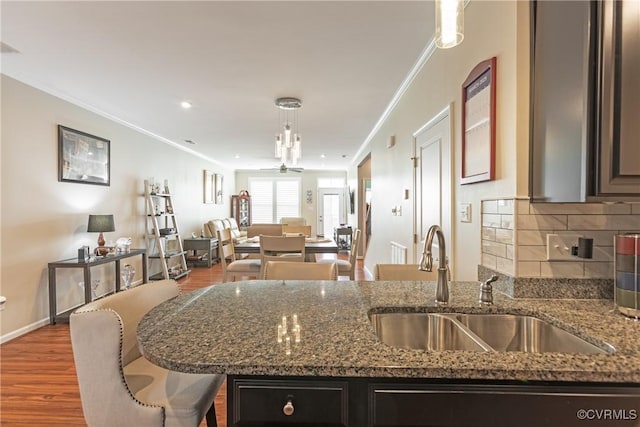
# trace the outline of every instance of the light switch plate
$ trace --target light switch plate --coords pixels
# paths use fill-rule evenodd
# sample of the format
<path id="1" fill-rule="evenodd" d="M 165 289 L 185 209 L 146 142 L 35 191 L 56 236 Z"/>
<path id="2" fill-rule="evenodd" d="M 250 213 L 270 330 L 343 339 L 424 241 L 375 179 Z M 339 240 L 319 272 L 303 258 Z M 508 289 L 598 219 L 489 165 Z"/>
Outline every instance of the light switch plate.
<path id="1" fill-rule="evenodd" d="M 583 236 L 578 234 L 547 234 L 547 260 L 554 261 L 568 261 L 566 260 L 580 261 L 579 258 L 571 254 L 571 247 L 578 244 L 578 238 Z"/>
<path id="2" fill-rule="evenodd" d="M 469 203 L 461 203 L 459 206 L 460 217 L 460 221 L 463 222 L 470 223 L 471 221 L 471 204 Z"/>

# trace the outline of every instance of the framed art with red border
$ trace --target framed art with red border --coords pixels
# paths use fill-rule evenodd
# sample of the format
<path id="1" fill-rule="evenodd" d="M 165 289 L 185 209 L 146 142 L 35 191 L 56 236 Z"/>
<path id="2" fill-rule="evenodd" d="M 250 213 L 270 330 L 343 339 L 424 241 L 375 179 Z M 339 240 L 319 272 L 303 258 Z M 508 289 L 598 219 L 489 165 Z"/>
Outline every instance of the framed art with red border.
<path id="1" fill-rule="evenodd" d="M 461 184 L 467 184 L 486 181 L 495 179 L 495 136 L 496 128 L 495 124 L 496 98 L 496 56 L 478 64 L 470 73 L 462 86 L 462 139 Z"/>

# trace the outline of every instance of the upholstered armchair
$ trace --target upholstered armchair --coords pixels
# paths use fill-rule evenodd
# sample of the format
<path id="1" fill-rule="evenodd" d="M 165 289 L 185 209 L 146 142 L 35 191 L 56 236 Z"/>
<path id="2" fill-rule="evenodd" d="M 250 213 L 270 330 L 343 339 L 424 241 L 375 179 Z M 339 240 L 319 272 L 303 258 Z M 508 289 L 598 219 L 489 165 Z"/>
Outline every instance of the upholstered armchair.
<path id="1" fill-rule="evenodd" d="M 197 427 L 206 414 L 207 426 L 216 426 L 214 398 L 225 379 L 225 375 L 204 375 L 175 372 L 154 365 L 141 355 L 136 336 L 138 323 L 147 312 L 159 304 L 178 295 L 179 287 L 172 279 L 143 285 L 96 300 L 77 309 L 70 317 L 70 334 L 84 416 L 88 426 L 156 426 Z"/>

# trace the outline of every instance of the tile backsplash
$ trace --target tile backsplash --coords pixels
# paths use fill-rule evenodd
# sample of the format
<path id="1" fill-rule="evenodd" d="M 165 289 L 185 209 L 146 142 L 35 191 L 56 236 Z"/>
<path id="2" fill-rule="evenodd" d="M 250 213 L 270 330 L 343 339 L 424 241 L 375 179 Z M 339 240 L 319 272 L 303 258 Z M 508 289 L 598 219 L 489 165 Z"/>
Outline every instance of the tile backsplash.
<path id="1" fill-rule="evenodd" d="M 527 199 L 500 199 L 482 201 L 482 262 L 483 266 L 513 277 L 552 278 L 613 278 L 613 235 L 631 232 L 640 232 L 640 203 L 532 203 Z M 547 261 L 547 234 L 575 234 L 594 239 L 592 259 L 577 258 L 569 261 Z"/>

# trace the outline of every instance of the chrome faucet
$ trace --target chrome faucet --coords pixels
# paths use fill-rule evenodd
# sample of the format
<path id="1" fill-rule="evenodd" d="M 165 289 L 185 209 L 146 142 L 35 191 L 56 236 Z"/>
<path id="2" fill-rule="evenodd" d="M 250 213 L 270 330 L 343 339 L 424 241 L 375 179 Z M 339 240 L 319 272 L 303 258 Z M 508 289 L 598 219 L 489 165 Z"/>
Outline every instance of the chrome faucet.
<path id="1" fill-rule="evenodd" d="M 444 235 L 441 229 L 438 225 L 432 225 L 429 229 L 426 235 L 423 250 L 418 269 L 424 271 L 432 271 L 433 263 L 433 259 L 431 249 L 434 235 L 438 237 L 439 255 L 439 260 L 437 283 L 435 301 L 437 305 L 447 305 L 449 300 L 448 277 L 449 269 L 446 254 L 445 240 Z"/>
<path id="2" fill-rule="evenodd" d="M 479 303 L 483 306 L 488 306 L 493 305 L 493 298 L 492 289 L 493 291 L 492 283 L 498 279 L 498 275 L 493 275 L 488 279 L 480 284 L 480 288 L 479 299 Z"/>

